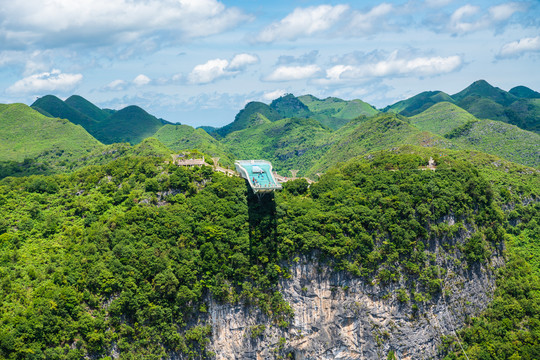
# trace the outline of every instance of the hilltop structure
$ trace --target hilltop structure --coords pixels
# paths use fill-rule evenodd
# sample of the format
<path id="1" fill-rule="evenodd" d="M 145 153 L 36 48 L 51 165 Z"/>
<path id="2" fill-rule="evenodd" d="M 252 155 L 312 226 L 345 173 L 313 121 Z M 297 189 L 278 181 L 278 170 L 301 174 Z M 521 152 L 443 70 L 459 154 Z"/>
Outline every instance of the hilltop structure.
<path id="1" fill-rule="evenodd" d="M 272 172 L 272 166 L 270 162 L 265 160 L 239 160 L 235 162 L 236 171 L 240 174 L 240 176 L 247 180 L 250 186 L 255 194 L 263 193 L 268 193 L 273 191 L 282 189 L 282 186 L 276 180 Z"/>

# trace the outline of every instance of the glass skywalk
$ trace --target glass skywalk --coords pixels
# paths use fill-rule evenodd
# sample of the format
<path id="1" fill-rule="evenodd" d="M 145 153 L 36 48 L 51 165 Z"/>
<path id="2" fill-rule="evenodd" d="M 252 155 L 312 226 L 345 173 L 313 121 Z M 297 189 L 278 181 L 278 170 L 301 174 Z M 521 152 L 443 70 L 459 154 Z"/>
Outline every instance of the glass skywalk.
<path id="1" fill-rule="evenodd" d="M 239 160 L 235 162 L 236 170 L 242 177 L 248 181 L 254 193 L 263 192 L 269 192 L 280 189 L 283 187 L 277 182 L 272 173 L 272 167 L 271 163 L 265 160 Z"/>

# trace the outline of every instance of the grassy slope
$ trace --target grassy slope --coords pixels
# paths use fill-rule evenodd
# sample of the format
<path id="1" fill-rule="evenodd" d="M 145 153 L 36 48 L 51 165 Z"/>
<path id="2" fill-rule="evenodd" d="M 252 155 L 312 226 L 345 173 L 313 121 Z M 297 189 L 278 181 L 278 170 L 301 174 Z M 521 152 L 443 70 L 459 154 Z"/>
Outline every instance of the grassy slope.
<path id="1" fill-rule="evenodd" d="M 276 111 L 266 104 L 259 102 L 249 102 L 236 116 L 233 122 L 223 127 L 216 130 L 216 133 L 223 137 L 227 136 L 230 133 L 248 128 L 260 118 L 260 115 L 265 118 L 271 121 L 275 121 L 282 118 L 280 114 Z"/>
<path id="2" fill-rule="evenodd" d="M 298 98 L 291 94 L 288 94 L 272 101 L 270 107 L 276 111 L 280 114 L 281 118 L 304 117 L 310 117 L 312 114 L 309 108 Z"/>
<path id="3" fill-rule="evenodd" d="M 453 142 L 461 148 L 468 149 L 473 149 L 496 155 L 521 164 L 535 167 L 540 165 L 540 136 L 536 134 L 503 122 L 488 120 L 479 120 L 464 110 L 450 103 L 439 103 L 422 113 L 411 118 L 411 123 L 423 130 L 430 131 L 436 134 L 445 135 L 469 122 L 474 122 L 471 127 L 459 136 L 452 138 Z"/>
<path id="4" fill-rule="evenodd" d="M 540 135 L 521 129 L 516 126 L 497 121 L 489 120 L 483 120 L 473 124 L 472 128 L 461 136 L 451 139 L 456 143 L 465 148 L 474 149 L 502 157 L 511 161 L 525 165 L 536 167 L 540 166 Z"/>
<path id="5" fill-rule="evenodd" d="M 524 86 L 517 86 L 509 90 L 509 93 L 519 98 L 529 98 L 531 99 L 536 98 L 536 99 L 540 98 L 540 93 L 529 88 Z"/>
<path id="6" fill-rule="evenodd" d="M 535 132 L 540 134 L 540 98 L 533 98 L 529 99 L 522 99 L 518 100 L 507 107 L 505 112 L 508 118 L 508 122 L 518 126 L 523 129 Z"/>
<path id="7" fill-rule="evenodd" d="M 83 126 L 86 130 L 92 134 L 97 124 L 96 120 L 82 113 L 55 96 L 51 95 L 47 95 L 38 99 L 30 106 L 41 109 L 46 113 L 43 114 L 49 114 L 53 117 L 56 117 L 68 120 L 75 124 Z"/>
<path id="8" fill-rule="evenodd" d="M 155 134 L 157 130 L 164 125 L 161 120 L 149 114 L 138 106 L 129 106 L 116 112 L 111 116 L 100 123 L 99 129 L 95 133 L 96 138 L 106 144 L 118 142 L 128 142 L 134 144 L 141 142 L 142 140 Z"/>
<path id="9" fill-rule="evenodd" d="M 361 115 L 372 116 L 379 112 L 369 104 L 359 100 L 346 101 L 335 97 L 330 97 L 323 100 L 317 98 L 311 95 L 304 95 L 297 98 L 308 107 L 311 112 L 318 114 L 322 114 L 337 118 L 351 120 Z"/>
<path id="10" fill-rule="evenodd" d="M 463 90 L 453 95 L 452 94 L 452 98 L 458 102 L 462 101 L 466 98 L 472 96 L 477 96 L 483 98 L 492 100 L 494 102 L 503 106 L 508 106 L 517 99 L 515 96 L 497 87 L 494 87 L 484 80 L 478 80 Z"/>
<path id="11" fill-rule="evenodd" d="M 334 97 L 330 97 L 323 100 L 317 98 L 311 95 L 305 95 L 297 98 L 299 100 L 313 113 L 311 117 L 317 120 L 322 124 L 336 130 L 342 127 L 351 120 L 359 116 L 372 116 L 378 113 L 378 110 L 374 109 L 371 105 L 360 100 L 355 100 L 347 101 Z"/>
<path id="12" fill-rule="evenodd" d="M 300 175 L 317 161 L 327 147 L 331 131 L 324 127 L 317 121 L 310 119 L 284 119 L 271 123 L 263 124 L 229 134 L 222 141 L 238 159 L 250 159 L 261 158 L 271 160 L 276 171 L 281 171 L 283 175 L 290 175 L 284 170 L 295 169 L 301 170 Z"/>
<path id="13" fill-rule="evenodd" d="M 400 101 L 392 105 L 385 108 L 384 111 L 398 113 L 405 116 L 412 116 L 420 113 L 426 110 L 435 104 L 441 102 L 454 102 L 454 100 L 447 94 L 441 91 L 426 91 L 412 97 L 406 100 Z"/>
<path id="14" fill-rule="evenodd" d="M 81 126 L 75 125 L 66 120 L 55 118 L 46 117 L 28 106 L 23 104 L 3 105 L 0 109 L 0 161 L 22 161 L 26 158 L 35 158 L 47 152 L 61 153 L 63 157 L 72 158 L 84 155 L 93 150 L 104 147 L 85 130 Z"/>
<path id="15" fill-rule="evenodd" d="M 215 139 L 202 129 L 196 129 L 187 125 L 165 125 L 158 130 L 153 136 L 173 151 L 183 151 L 196 149 L 213 157 L 220 157 L 220 162 L 225 165 L 232 165 L 234 162 L 233 156 L 226 151 L 224 145 Z"/>
<path id="16" fill-rule="evenodd" d="M 309 170 L 309 174 L 312 175 L 318 172 L 323 172 L 330 167 L 338 162 L 343 162 L 368 152 L 392 148 L 399 145 L 410 144 L 425 146 L 452 147 L 452 145 L 450 141 L 432 133 L 426 131 L 422 131 L 408 123 L 406 118 L 400 117 L 390 113 L 381 114 L 367 120 L 352 121 L 343 128 L 334 133 L 330 140 L 332 145 L 329 149 L 313 167 Z"/>
<path id="17" fill-rule="evenodd" d="M 477 119 L 472 115 L 458 106 L 448 102 L 441 102 L 434 105 L 425 111 L 410 118 L 412 124 L 422 130 L 432 132 L 436 134 L 443 135 L 448 133 L 454 129 L 470 121 L 476 121 Z"/>
<path id="18" fill-rule="evenodd" d="M 84 98 L 77 95 L 73 95 L 65 100 L 65 104 L 66 104 L 77 110 L 81 113 L 86 115 L 91 118 L 99 122 L 103 121 L 111 115 L 108 112 L 101 109 Z"/>

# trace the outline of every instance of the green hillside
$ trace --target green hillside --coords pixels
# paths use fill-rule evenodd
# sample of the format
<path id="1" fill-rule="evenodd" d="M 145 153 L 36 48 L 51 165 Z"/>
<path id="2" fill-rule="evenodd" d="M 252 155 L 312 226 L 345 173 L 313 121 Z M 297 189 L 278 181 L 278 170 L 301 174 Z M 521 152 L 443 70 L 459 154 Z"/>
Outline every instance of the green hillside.
<path id="1" fill-rule="evenodd" d="M 73 95 L 65 100 L 65 104 L 66 104 L 77 110 L 81 113 L 99 122 L 100 122 L 108 118 L 111 114 L 107 111 L 101 109 L 84 98 L 77 95 Z"/>
<path id="2" fill-rule="evenodd" d="M 300 338 L 286 334 L 291 322 L 298 320 L 277 284 L 291 276 L 288 264 L 313 258 L 301 266 L 323 267 L 362 281 L 366 288 L 380 293 L 383 306 L 395 307 L 396 319 L 401 315 L 420 320 L 429 310 L 454 295 L 445 288 L 446 277 L 488 271 L 502 262 L 493 301 L 482 315 L 467 319 L 466 327 L 460 331 L 460 345 L 453 336 L 431 339 L 447 359 L 463 359 L 462 345 L 470 359 L 491 359 L 488 354 L 497 349 L 500 359 L 534 359 L 538 348 L 540 282 L 522 256 L 522 244 L 537 239 L 539 214 L 537 204 L 521 205 L 521 199 L 539 199 L 539 186 L 526 187 L 535 176 L 528 168 L 496 161 L 483 153 L 471 158 L 471 153 L 408 147 L 374 153 L 331 169 L 319 182 L 297 194 L 287 189 L 259 200 L 247 192 L 244 179 L 213 173 L 209 167 L 186 169 L 164 163 L 163 158 L 152 156 L 122 157 L 107 165 L 88 167 L 70 175 L 38 176 L 0 180 L 0 357 L 7 359 L 98 359 L 118 357 L 122 359 L 156 359 L 171 358 L 214 359 L 207 346 L 214 335 L 208 307 L 217 304 L 222 311 L 242 305 L 261 312 L 257 320 L 283 329 L 283 343 Z M 438 171 L 417 171 L 431 157 L 437 157 Z M 328 292 L 341 297 L 354 290 L 338 284 Z M 511 186 L 493 181 L 499 173 L 511 182 Z M 287 358 L 291 352 L 276 347 L 276 357 Z M 365 316 L 355 304 L 348 316 Z M 381 334 L 381 343 L 392 341 L 391 337 Z M 531 260 L 539 259 L 539 253 L 531 252 Z"/>
<path id="3" fill-rule="evenodd" d="M 509 90 L 509 93 L 519 98 L 523 98 L 536 99 L 540 98 L 540 93 L 529 88 L 524 86 L 517 86 Z"/>
<path id="4" fill-rule="evenodd" d="M 425 111 L 410 118 L 411 124 L 412 124 L 422 130 L 432 132 L 436 134 L 443 135 L 450 133 L 454 129 L 463 125 L 471 121 L 477 121 L 478 119 L 468 112 L 454 104 L 447 102 L 441 102 L 434 105 Z"/>
<path id="5" fill-rule="evenodd" d="M 330 97 L 322 100 L 310 95 L 298 96 L 298 99 L 307 106 L 309 110 L 313 113 L 341 119 L 351 120 L 361 115 L 370 116 L 374 115 L 379 112 L 369 104 L 357 99 L 357 100 L 346 101 L 335 97 Z"/>
<path id="6" fill-rule="evenodd" d="M 478 96 L 479 95 L 472 95 L 463 99 L 456 104 L 475 116 L 480 119 L 488 119 L 501 121 L 508 122 L 508 118 L 506 114 L 505 107 L 491 99 Z"/>
<path id="7" fill-rule="evenodd" d="M 170 149 L 177 152 L 196 149 L 213 157 L 219 157 L 221 164 L 231 166 L 234 164 L 234 160 L 231 154 L 226 151 L 225 146 L 207 133 L 202 129 L 196 129 L 187 125 L 165 125 L 158 130 L 153 136 Z"/>
<path id="8" fill-rule="evenodd" d="M 99 123 L 99 127 L 94 132 L 96 138 L 105 144 L 110 144 L 118 142 L 128 142 L 132 144 L 136 144 L 156 133 L 157 130 L 166 123 L 162 120 L 158 119 L 141 108 L 137 106 L 129 106 L 116 112 L 105 120 Z"/>
<path id="9" fill-rule="evenodd" d="M 275 121 L 283 117 L 276 111 L 266 104 L 259 102 L 250 102 L 237 114 L 233 122 L 223 127 L 216 130 L 216 133 L 223 137 L 232 132 L 245 129 L 251 126 L 256 125 L 262 122 L 266 119 L 270 121 Z"/>
<path id="10" fill-rule="evenodd" d="M 75 124 L 83 126 L 91 135 L 97 125 L 96 119 L 94 119 L 72 107 L 57 97 L 52 95 L 46 95 L 36 100 L 30 107 L 43 110 L 45 114 L 49 114 L 53 117 L 64 119 L 66 119 Z"/>
<path id="11" fill-rule="evenodd" d="M 351 122 L 333 134 L 330 140 L 331 145 L 318 162 L 308 172 L 311 176 L 318 172 L 323 172 L 338 162 L 344 162 L 350 159 L 370 152 L 379 150 L 390 149 L 396 146 L 406 144 L 418 145 L 430 147 L 453 147 L 450 141 L 432 133 L 420 130 L 410 124 L 408 119 L 392 113 L 383 113 L 366 120 L 364 119 Z"/>
<path id="12" fill-rule="evenodd" d="M 95 150 L 103 148 L 102 144 L 94 138 L 83 128 L 64 119 L 52 118 L 45 116 L 28 106 L 23 104 L 0 105 L 0 161 L 10 161 L 21 162 L 27 159 L 38 158 L 56 163 L 63 161 L 73 160 Z"/>
<path id="13" fill-rule="evenodd" d="M 489 120 L 483 120 L 472 123 L 470 127 L 464 131 L 458 136 L 452 138 L 452 141 L 464 148 L 473 149 L 495 155 L 508 160 L 521 164 L 534 167 L 540 166 L 540 135 L 521 129 L 516 126 L 497 121 Z"/>
<path id="14" fill-rule="evenodd" d="M 411 123 L 420 129 L 447 137 L 460 148 L 473 149 L 495 155 L 517 163 L 529 166 L 540 166 L 540 136 L 536 134 L 503 122 L 488 120 L 480 120 L 464 110 L 453 104 L 447 103 L 439 103 L 422 113 L 411 118 Z"/>
<path id="15" fill-rule="evenodd" d="M 110 144 L 120 142 L 129 142 L 133 144 L 137 144 L 146 138 L 152 136 L 162 125 L 170 123 L 162 119 L 158 119 L 137 106 L 130 106 L 118 111 L 107 109 L 101 109 L 82 97 L 75 95 L 71 96 L 65 101 L 51 95 L 47 95 L 35 101 L 32 106 L 45 114 L 69 120 L 73 123 L 81 125 L 93 136 L 104 144 Z"/>
<path id="16" fill-rule="evenodd" d="M 515 96 L 497 87 L 490 85 L 487 81 L 483 80 L 478 80 L 463 90 L 451 96 L 458 104 L 468 97 L 472 96 L 491 100 L 494 102 L 503 106 L 508 106 L 517 99 Z"/>
<path id="17" fill-rule="evenodd" d="M 392 112 L 400 114 L 406 116 L 412 116 L 420 113 L 426 110 L 435 104 L 441 102 L 454 102 L 454 100 L 447 94 L 441 91 L 426 91 L 405 100 L 400 101 L 390 106 L 388 106 L 382 111 L 388 112 Z"/>
<path id="18" fill-rule="evenodd" d="M 540 135 L 540 98 L 533 98 L 529 99 L 520 99 L 513 103 L 505 109 L 505 114 L 508 119 L 508 123 L 515 125 L 523 129 L 535 132 Z"/>
<path id="19" fill-rule="evenodd" d="M 279 113 L 281 118 L 304 117 L 309 117 L 312 115 L 310 110 L 305 104 L 292 94 L 287 94 L 283 96 L 276 99 L 271 102 L 270 107 Z"/>
<path id="20" fill-rule="evenodd" d="M 256 159 L 261 158 L 271 161 L 276 171 L 280 171 L 284 176 L 291 176 L 286 170 L 295 169 L 300 170 L 302 175 L 329 147 L 328 140 L 332 132 L 313 119 L 304 119 L 294 118 L 280 120 L 270 123 L 266 123 L 243 130 L 232 133 L 222 140 L 232 154 L 238 159 Z"/>

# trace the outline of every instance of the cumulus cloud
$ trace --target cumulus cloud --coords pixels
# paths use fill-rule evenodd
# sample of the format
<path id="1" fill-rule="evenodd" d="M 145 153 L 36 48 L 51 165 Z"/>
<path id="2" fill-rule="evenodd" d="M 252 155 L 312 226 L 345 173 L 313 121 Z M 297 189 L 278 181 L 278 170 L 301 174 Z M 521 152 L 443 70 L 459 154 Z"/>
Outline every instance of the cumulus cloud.
<path id="1" fill-rule="evenodd" d="M 250 54 L 244 53 L 243 54 L 239 54 L 235 55 L 228 65 L 227 69 L 233 71 L 237 70 L 241 70 L 245 69 L 248 65 L 251 65 L 259 63 L 259 59 L 258 56 Z"/>
<path id="2" fill-rule="evenodd" d="M 511 42 L 503 45 L 497 57 L 501 58 L 505 58 L 518 57 L 525 53 L 530 52 L 540 51 L 540 36 L 534 37 L 524 38 L 517 41 Z"/>
<path id="3" fill-rule="evenodd" d="M 236 26 L 250 17 L 237 8 L 226 7 L 223 3 L 217 0 L 81 0 L 75 1 L 53 0 L 49 1 L 27 0 L 3 2 L 0 14 L 0 38 L 4 44 L 15 46 L 34 44 L 39 45 L 45 44 L 50 46 L 56 42 L 58 46 L 82 42 L 91 45 L 113 44 L 119 42 L 140 42 L 141 38 L 165 36 L 169 38 L 195 38 L 220 33 Z"/>
<path id="4" fill-rule="evenodd" d="M 227 74 L 225 69 L 226 69 L 229 63 L 228 60 L 222 59 L 214 59 L 206 62 L 206 63 L 195 66 L 194 68 L 188 76 L 189 82 L 193 84 L 201 84 L 210 83 L 219 78 L 226 76 Z"/>
<path id="5" fill-rule="evenodd" d="M 328 30 L 338 23 L 349 8 L 347 5 L 338 5 L 334 6 L 326 5 L 315 6 L 317 7 L 298 8 L 281 20 L 270 25 L 261 31 L 255 39 L 259 42 L 269 43 L 278 40 L 294 40 L 301 37 L 313 35 Z"/>
<path id="6" fill-rule="evenodd" d="M 263 100 L 267 101 L 271 101 L 276 99 L 286 94 L 287 93 L 286 91 L 281 89 L 278 89 L 273 91 L 265 93 L 262 96 Z"/>
<path id="7" fill-rule="evenodd" d="M 393 5 L 387 3 L 383 3 L 374 7 L 369 11 L 365 13 L 359 12 L 357 11 L 353 13 L 352 19 L 348 27 L 348 35 L 353 33 L 357 35 L 365 34 L 374 32 L 377 29 L 381 27 L 386 27 L 389 14 L 396 10 Z"/>
<path id="8" fill-rule="evenodd" d="M 119 91 L 125 89 L 127 83 L 123 80 L 118 79 L 111 82 L 105 86 L 105 90 L 115 91 Z"/>
<path id="9" fill-rule="evenodd" d="M 303 54 L 297 57 L 288 55 L 283 55 L 279 56 L 277 63 L 278 65 L 293 64 L 293 63 L 305 65 L 306 64 L 310 64 L 314 63 L 317 59 L 319 55 L 319 51 L 315 50 L 314 49 L 313 51 Z"/>
<path id="10" fill-rule="evenodd" d="M 451 72 L 459 68 L 462 64 L 462 60 L 460 56 L 439 57 L 441 56 L 429 57 L 399 58 L 396 50 L 386 59 L 374 62 L 357 65 L 338 64 L 326 69 L 326 77 L 315 82 L 322 84 L 327 84 L 351 81 L 363 81 L 375 78 L 410 76 L 434 76 Z"/>
<path id="11" fill-rule="evenodd" d="M 82 80 L 83 76 L 82 74 L 73 74 L 63 73 L 59 70 L 55 69 L 50 72 L 45 72 L 28 76 L 16 82 L 6 90 L 10 93 L 38 93 L 50 91 L 67 91 L 73 89 Z"/>
<path id="12" fill-rule="evenodd" d="M 151 81 L 151 79 L 147 76 L 143 74 L 139 74 L 133 81 L 133 83 L 137 86 L 141 86 L 149 84 Z"/>
<path id="13" fill-rule="evenodd" d="M 512 2 L 493 6 L 485 12 L 481 11 L 480 7 L 467 4 L 454 11 L 450 18 L 448 26 L 450 31 L 455 34 L 463 34 L 496 26 L 510 18 L 514 14 L 518 12 L 522 12 L 526 9 L 524 5 L 519 3 Z"/>
<path id="14" fill-rule="evenodd" d="M 274 81 L 278 82 L 287 81 L 299 80 L 311 78 L 316 74 L 321 71 L 321 67 L 311 64 L 313 65 L 297 66 L 281 66 L 274 70 L 271 74 L 267 76 L 265 80 L 270 81 Z"/>
<path id="15" fill-rule="evenodd" d="M 219 58 L 210 60 L 203 64 L 200 64 L 194 67 L 187 77 L 189 83 L 194 84 L 204 84 L 211 83 L 219 79 L 234 76 L 245 70 L 250 65 L 257 64 L 259 60 L 258 56 L 245 53 L 234 55 L 230 61 L 225 59 L 219 59 Z"/>

